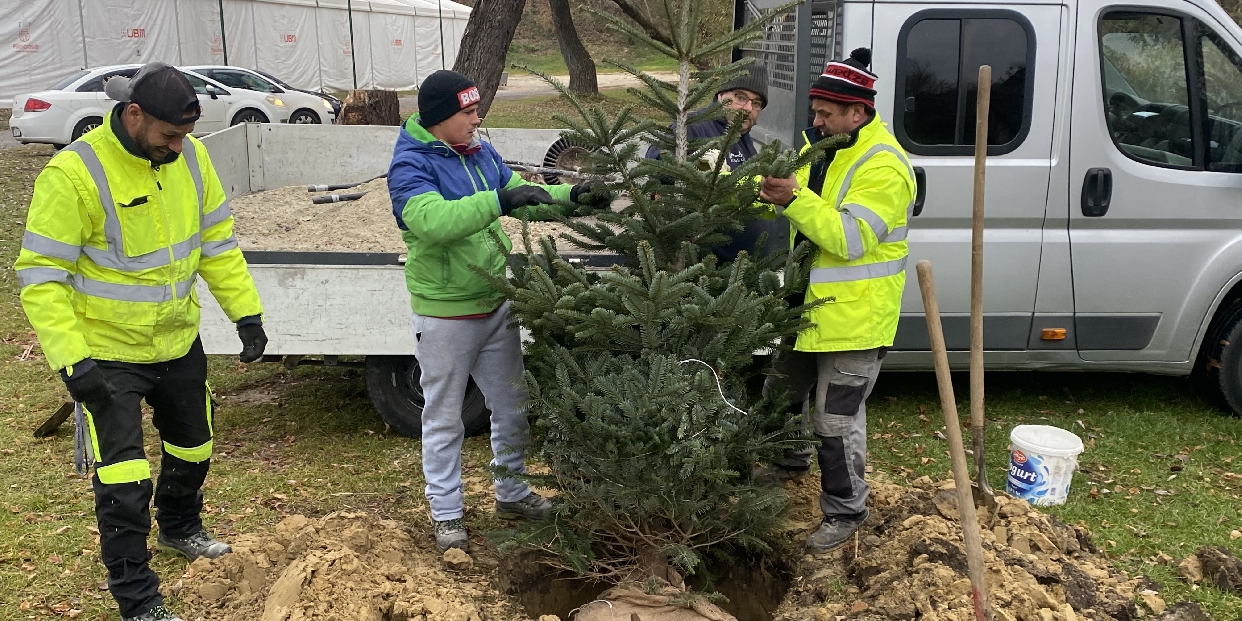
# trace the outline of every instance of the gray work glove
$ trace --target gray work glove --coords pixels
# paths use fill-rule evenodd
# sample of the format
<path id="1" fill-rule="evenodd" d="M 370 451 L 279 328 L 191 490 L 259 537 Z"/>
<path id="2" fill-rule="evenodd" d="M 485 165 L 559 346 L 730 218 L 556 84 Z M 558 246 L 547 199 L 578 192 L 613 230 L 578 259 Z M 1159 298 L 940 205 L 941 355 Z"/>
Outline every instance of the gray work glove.
<path id="1" fill-rule="evenodd" d="M 500 207 L 501 215 L 507 216 L 516 208 L 541 204 L 551 204 L 556 202 L 546 190 L 539 186 L 523 184 L 509 189 L 496 190 Z"/>
<path id="2" fill-rule="evenodd" d="M 240 319 L 237 324 L 237 329 L 243 348 L 239 356 L 241 362 L 247 363 L 256 361 L 262 357 L 268 340 L 263 329 L 260 317 L 257 314 Z"/>
<path id="3" fill-rule="evenodd" d="M 103 401 L 111 401 L 116 391 L 92 358 L 87 358 L 60 371 L 62 379 L 74 401 L 81 403 L 97 403 Z M 67 370 L 72 367 L 72 374 Z"/>

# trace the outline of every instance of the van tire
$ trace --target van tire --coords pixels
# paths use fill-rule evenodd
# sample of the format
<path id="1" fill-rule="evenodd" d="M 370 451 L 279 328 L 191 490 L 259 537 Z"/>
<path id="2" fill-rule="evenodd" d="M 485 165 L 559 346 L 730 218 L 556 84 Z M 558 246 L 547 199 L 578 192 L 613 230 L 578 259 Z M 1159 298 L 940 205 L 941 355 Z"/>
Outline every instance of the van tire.
<path id="1" fill-rule="evenodd" d="M 418 362 L 414 356 L 367 356 L 365 375 L 368 390 L 372 403 L 382 420 L 401 435 L 421 439 L 424 399 L 419 381 L 420 373 Z M 468 382 L 462 408 L 462 418 L 467 437 L 486 433 L 490 428 L 490 412 L 487 408 L 482 393 L 471 378 Z"/>
<path id="2" fill-rule="evenodd" d="M 1232 302 L 1221 310 L 1210 326 L 1204 340 L 1195 373 L 1196 383 L 1205 397 L 1213 401 L 1220 407 L 1237 415 L 1242 415 L 1242 298 Z"/>

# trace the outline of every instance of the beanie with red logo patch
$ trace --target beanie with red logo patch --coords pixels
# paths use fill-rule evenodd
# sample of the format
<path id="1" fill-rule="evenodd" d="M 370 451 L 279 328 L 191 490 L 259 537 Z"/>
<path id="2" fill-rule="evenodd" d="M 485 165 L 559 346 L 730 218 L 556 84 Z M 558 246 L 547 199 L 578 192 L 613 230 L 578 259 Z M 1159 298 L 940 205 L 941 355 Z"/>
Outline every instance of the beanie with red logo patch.
<path id="1" fill-rule="evenodd" d="M 867 48 L 857 48 L 851 52 L 850 57 L 846 60 L 829 62 L 820 77 L 816 79 L 809 92 L 810 97 L 846 104 L 855 103 L 862 103 L 874 109 L 876 92 L 874 88 L 877 76 L 868 70 L 871 62 L 871 50 Z"/>
<path id="2" fill-rule="evenodd" d="M 429 75 L 420 87 L 417 95 L 419 111 L 418 123 L 424 127 L 429 128 L 446 120 L 462 110 L 479 103 L 481 99 L 478 89 L 473 81 L 464 75 L 450 70 L 439 70 Z"/>

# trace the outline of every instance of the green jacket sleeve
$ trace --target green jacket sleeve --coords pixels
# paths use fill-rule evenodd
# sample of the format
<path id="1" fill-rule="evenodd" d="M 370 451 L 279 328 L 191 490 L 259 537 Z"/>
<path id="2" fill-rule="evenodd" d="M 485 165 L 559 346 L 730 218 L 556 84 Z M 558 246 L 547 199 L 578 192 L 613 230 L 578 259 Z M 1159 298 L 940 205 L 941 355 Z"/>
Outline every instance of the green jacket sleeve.
<path id="1" fill-rule="evenodd" d="M 538 205 L 530 207 L 519 207 L 509 214 L 516 218 L 527 218 L 533 221 L 555 219 L 552 214 L 558 214 L 565 217 L 570 217 L 575 213 L 576 207 L 572 205 Z M 508 189 L 522 185 L 535 185 L 543 188 L 555 199 L 569 203 L 573 186 L 564 184 L 552 185 L 535 184 L 522 179 L 520 175 L 511 172 L 509 180 L 504 187 Z"/>
<path id="2" fill-rule="evenodd" d="M 36 334 L 47 361 L 53 370 L 58 370 L 92 356 L 91 351 L 81 330 L 73 308 L 71 280 L 77 274 L 76 261 L 93 227 L 87 208 L 70 173 L 53 163 L 46 167 L 36 179 L 21 249 L 15 267 L 21 288 L 20 297 L 21 304 Z"/>
<path id="3" fill-rule="evenodd" d="M 866 164 L 858 170 L 839 208 L 805 186 L 806 178 L 799 174 L 799 181 L 803 187 L 796 192 L 795 198 L 782 212 L 798 230 L 823 251 L 845 261 L 857 260 L 877 246 L 888 232 L 904 224 L 906 207 L 911 199 L 911 191 L 905 179 L 905 170 L 895 165 L 884 162 Z"/>

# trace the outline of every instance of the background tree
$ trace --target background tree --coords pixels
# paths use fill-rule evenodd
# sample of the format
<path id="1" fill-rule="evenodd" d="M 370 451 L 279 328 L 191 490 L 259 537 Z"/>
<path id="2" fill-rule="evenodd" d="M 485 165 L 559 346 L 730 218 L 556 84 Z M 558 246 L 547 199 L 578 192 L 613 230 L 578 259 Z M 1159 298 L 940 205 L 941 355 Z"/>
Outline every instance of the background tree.
<path id="1" fill-rule="evenodd" d="M 479 115 L 485 116 L 493 100 L 505 67 L 505 59 L 527 0 L 478 0 L 474 5 L 464 33 L 453 69 L 472 79 L 478 87 L 481 97 Z"/>
<path id="2" fill-rule="evenodd" d="M 783 395 L 764 397 L 753 354 L 802 328 L 801 308 L 789 308 L 784 299 L 804 287 L 806 244 L 794 252 L 753 258 L 742 252 L 734 262 L 720 264 L 710 252 L 759 214 L 757 175 L 787 176 L 839 142 L 826 139 L 800 157 L 775 142 L 732 172 L 723 169 L 724 158 L 705 157 L 712 149 L 723 153 L 741 135 L 741 124 L 732 119 L 725 137 L 689 140 L 686 125 L 723 114 L 713 96 L 724 83 L 746 71 L 750 59 L 706 71 L 694 68 L 757 35 L 765 22 L 759 19 L 738 32 L 707 41 L 699 36 L 702 5 L 694 0 L 663 0 L 661 9 L 674 25 L 659 40 L 617 17 L 612 26 L 677 61 L 679 80 L 668 84 L 622 63 L 614 63 L 642 81 L 646 88 L 630 91 L 666 116 L 658 121 L 637 118 L 628 107 L 611 116 L 598 106 L 587 106 L 566 87 L 546 77 L 578 110 L 580 118 L 555 117 L 569 127 L 566 138 L 595 151 L 590 163 L 632 202 L 621 210 L 596 213 L 595 221 L 569 220 L 568 240 L 582 249 L 611 251 L 623 257 L 619 265 L 599 274 L 562 259 L 550 237 L 533 242 L 524 235 L 527 257 L 516 261 L 511 280 L 496 280 L 513 302 L 514 313 L 533 336 L 526 356 L 541 459 L 552 472 L 533 481 L 559 490 L 554 519 L 517 536 L 516 543 L 550 552 L 551 563 L 584 574 L 616 581 L 657 577 L 677 585 L 681 574 L 698 571 L 710 554 L 769 550 L 785 506 L 784 491 L 751 480 L 752 465 L 775 458 L 800 437 Z M 659 145 L 667 155 L 658 161 L 641 158 L 641 143 Z"/>
<path id="3" fill-rule="evenodd" d="M 591 95 L 598 94 L 598 84 L 595 64 L 577 32 L 572 15 L 569 0 L 548 0 L 553 23 L 561 53 L 567 66 L 569 75 L 569 90 L 580 95 Z"/>

